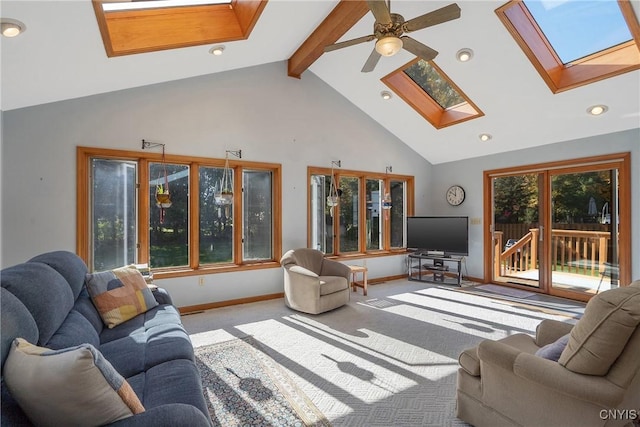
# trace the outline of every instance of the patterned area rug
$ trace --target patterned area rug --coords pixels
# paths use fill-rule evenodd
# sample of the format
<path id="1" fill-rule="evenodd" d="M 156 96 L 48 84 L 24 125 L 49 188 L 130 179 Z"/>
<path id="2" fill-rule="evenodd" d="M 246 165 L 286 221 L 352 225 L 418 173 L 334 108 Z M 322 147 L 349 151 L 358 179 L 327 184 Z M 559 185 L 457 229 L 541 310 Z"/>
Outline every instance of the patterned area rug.
<path id="1" fill-rule="evenodd" d="M 214 425 L 227 427 L 232 426 L 309 426 L 318 427 L 331 425 L 324 416 L 286 374 L 281 367 L 261 350 L 259 344 L 252 337 L 247 337 L 201 347 L 195 349 L 196 362 L 202 378 L 203 390 Z"/>

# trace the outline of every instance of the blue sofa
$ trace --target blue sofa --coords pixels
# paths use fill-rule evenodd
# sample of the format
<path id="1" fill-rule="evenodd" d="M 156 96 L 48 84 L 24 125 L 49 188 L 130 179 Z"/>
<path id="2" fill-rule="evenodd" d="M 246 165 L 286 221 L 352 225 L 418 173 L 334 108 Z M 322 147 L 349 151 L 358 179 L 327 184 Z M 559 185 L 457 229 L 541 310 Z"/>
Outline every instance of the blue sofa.
<path id="1" fill-rule="evenodd" d="M 145 408 L 144 412 L 113 422 L 111 426 L 212 426 L 202 388 L 200 376 L 194 360 L 194 351 L 189 337 L 181 323 L 180 315 L 167 292 L 159 288 L 153 294 L 159 304 L 148 311 L 111 329 L 106 328 L 85 287 L 86 264 L 72 252 L 57 251 L 39 255 L 25 263 L 3 269 L 0 274 L 2 377 L 1 426 L 32 425 L 25 414 L 10 394 L 5 384 L 5 363 L 14 339 L 20 337 L 35 345 L 56 350 L 86 343 L 92 344 L 129 383 Z"/>

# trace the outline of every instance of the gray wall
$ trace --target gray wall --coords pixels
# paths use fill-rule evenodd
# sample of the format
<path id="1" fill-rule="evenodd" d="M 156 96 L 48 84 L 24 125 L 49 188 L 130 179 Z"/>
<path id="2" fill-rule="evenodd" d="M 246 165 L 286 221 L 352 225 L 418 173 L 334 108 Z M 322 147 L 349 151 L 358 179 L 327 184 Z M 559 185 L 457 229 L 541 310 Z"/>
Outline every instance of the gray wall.
<path id="1" fill-rule="evenodd" d="M 2 267 L 13 265 L 44 251 L 64 249 L 75 251 L 76 162 L 75 153 L 76 145 L 139 151 L 142 139 L 166 144 L 166 153 L 223 158 L 226 149 L 241 149 L 245 160 L 281 163 L 283 175 L 283 250 L 306 246 L 306 166 L 330 167 L 332 160 L 341 160 L 343 168 L 384 173 L 386 166 L 391 165 L 394 173 L 414 175 L 416 183 L 416 204 L 420 212 L 426 210 L 431 165 L 309 71 L 300 80 L 286 77 L 286 63 L 280 62 L 256 67 L 3 112 L 2 183 Z M 282 273 L 278 268 L 248 272 L 206 275 L 202 287 L 195 276 L 157 281 L 171 292 L 177 305 L 184 306 L 282 292 Z M 405 273 L 403 256 L 392 256 L 367 260 L 371 278 Z"/>
<path id="2" fill-rule="evenodd" d="M 475 158 L 462 161 L 433 165 L 430 182 L 432 191 L 429 205 L 435 215 L 467 215 L 471 218 L 483 219 L 483 186 L 482 177 L 485 170 L 570 159 L 622 152 L 631 152 L 632 184 L 632 278 L 640 280 L 640 129 L 633 130 L 547 145 L 532 149 L 520 150 L 501 154 Z M 470 252 L 467 262 L 468 275 L 481 278 L 484 274 L 482 246 L 483 242 L 482 220 L 478 225 L 470 225 Z M 445 190 L 454 183 L 462 185 L 466 191 L 466 198 L 463 204 L 458 207 L 450 207 L 444 198 Z"/>
<path id="3" fill-rule="evenodd" d="M 632 151 L 633 207 L 633 278 L 640 279 L 640 199 L 637 195 L 640 176 L 640 131 L 635 130 L 433 166 L 418 155 L 309 71 L 299 80 L 286 77 L 286 63 L 275 63 L 262 66 L 4 112 L 2 116 L 1 263 L 3 267 L 22 262 L 41 252 L 62 249 L 75 251 L 76 145 L 139 150 L 142 139 L 164 143 L 168 153 L 222 158 L 226 149 L 242 149 L 245 160 L 281 163 L 283 174 L 283 249 L 306 246 L 306 166 L 330 167 L 331 160 L 341 160 L 344 169 L 384 172 L 386 166 L 391 165 L 394 173 L 416 176 L 416 215 L 467 215 L 471 218 L 482 218 L 482 172 L 488 169 L 627 151 Z M 206 275 L 202 286 L 196 276 L 157 281 L 171 292 L 177 305 L 185 306 L 282 292 L 282 272 L 278 269 Z M 464 273 L 476 277 L 483 277 L 482 226 L 470 225 L 471 243 Z M 370 277 L 381 277 L 405 273 L 405 261 L 403 255 L 367 259 Z M 444 191 L 455 182 L 466 188 L 467 198 L 461 206 L 452 208 L 444 200 Z"/>

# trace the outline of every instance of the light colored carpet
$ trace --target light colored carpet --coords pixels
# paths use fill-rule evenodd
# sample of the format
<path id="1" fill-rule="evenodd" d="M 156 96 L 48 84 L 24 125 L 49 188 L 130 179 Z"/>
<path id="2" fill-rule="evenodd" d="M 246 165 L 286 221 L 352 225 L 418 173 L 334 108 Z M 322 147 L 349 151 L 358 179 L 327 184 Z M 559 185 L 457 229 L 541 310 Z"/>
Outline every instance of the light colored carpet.
<path id="1" fill-rule="evenodd" d="M 526 291 L 518 289 L 492 284 L 487 284 L 485 285 L 480 285 L 476 287 L 478 289 L 502 295 L 518 298 L 526 298 L 531 297 L 537 294 L 534 292 Z"/>
<path id="2" fill-rule="evenodd" d="M 550 318 L 573 323 L 574 319 L 501 300 L 460 292 L 460 288 L 402 280 L 370 286 L 366 297 L 360 292 L 351 294 L 351 301 L 341 308 L 315 316 L 299 313 L 285 307 L 282 299 L 222 308 L 182 317 L 183 322 L 190 334 L 195 348 L 240 337 L 252 336 L 273 360 L 279 363 L 290 377 L 334 426 L 467 426 L 455 417 L 455 398 L 457 359 L 462 350 L 476 345 L 484 338 L 497 339 L 516 333 L 534 334 L 536 326 L 543 319 Z"/>

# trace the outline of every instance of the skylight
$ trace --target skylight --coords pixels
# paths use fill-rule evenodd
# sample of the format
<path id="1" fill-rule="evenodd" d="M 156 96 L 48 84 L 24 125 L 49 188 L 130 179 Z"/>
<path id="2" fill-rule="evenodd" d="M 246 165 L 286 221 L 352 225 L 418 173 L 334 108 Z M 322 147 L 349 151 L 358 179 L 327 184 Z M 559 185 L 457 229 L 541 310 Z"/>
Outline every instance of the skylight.
<path id="1" fill-rule="evenodd" d="M 405 69 L 404 72 L 444 109 L 448 109 L 465 102 L 465 100 L 437 70 L 427 62 L 422 59 Z"/>
<path id="2" fill-rule="evenodd" d="M 606 0 L 587 1 L 583 0 L 525 0 L 525 5 L 561 60 L 565 64 L 623 43 L 632 40 L 632 36 L 616 1 Z"/>
<path id="3" fill-rule="evenodd" d="M 627 0 L 525 0 L 512 0 L 495 10 L 498 16 L 553 93 L 558 93 L 622 74 L 640 69 L 640 26 L 631 2 Z"/>
<path id="4" fill-rule="evenodd" d="M 102 7 L 104 11 L 131 10 L 135 10 L 153 8 L 161 8 L 185 6 L 207 5 L 214 4 L 231 4 L 231 0 L 139 0 L 137 1 L 133 1 L 117 2 L 113 3 L 109 2 L 102 3 Z"/>
<path id="5" fill-rule="evenodd" d="M 485 115 L 439 67 L 433 61 L 427 61 L 417 58 L 408 63 L 382 78 L 383 82 L 418 113 L 437 129 L 461 123 Z"/>

